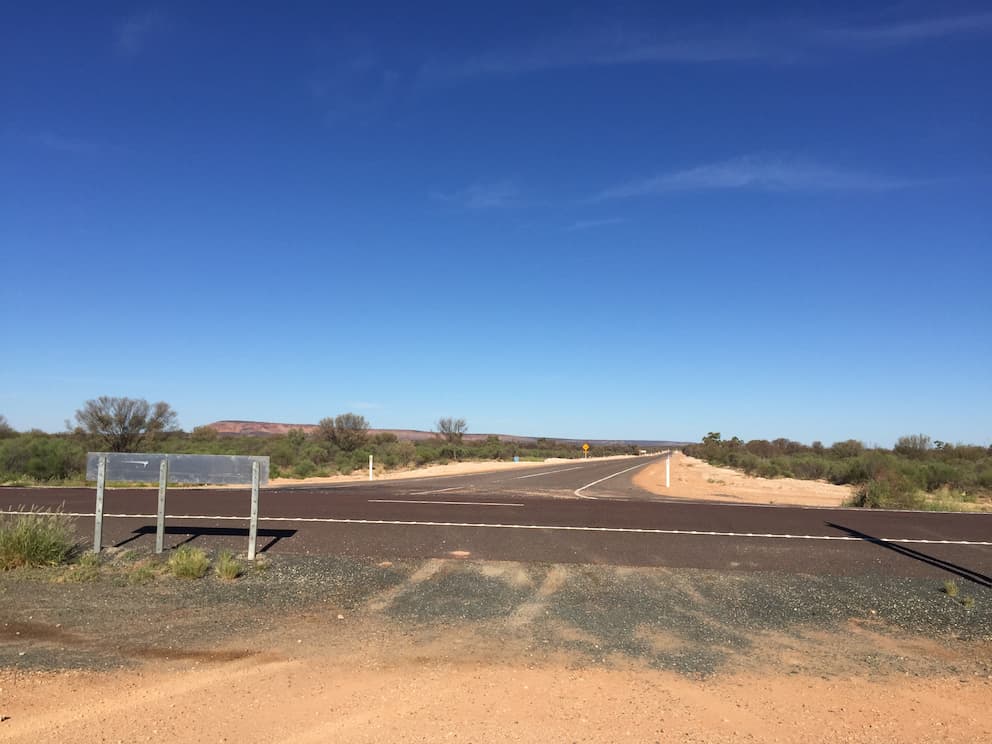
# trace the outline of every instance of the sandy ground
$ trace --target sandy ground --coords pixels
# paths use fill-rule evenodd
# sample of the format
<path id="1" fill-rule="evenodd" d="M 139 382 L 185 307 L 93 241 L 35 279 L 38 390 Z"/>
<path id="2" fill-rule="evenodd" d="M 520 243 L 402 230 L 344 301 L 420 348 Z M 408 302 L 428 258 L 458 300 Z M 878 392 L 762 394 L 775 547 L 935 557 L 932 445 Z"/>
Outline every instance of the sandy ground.
<path id="1" fill-rule="evenodd" d="M 119 581 L 133 565 L 125 562 L 87 583 L 53 581 L 42 571 L 0 578 L 0 728 L 0 741 L 21 744 L 60 742 L 454 742 L 992 742 L 992 641 L 988 592 L 973 586 L 962 590 L 977 596 L 971 610 L 938 591 L 936 581 L 816 577 L 681 570 L 436 560 L 406 564 L 326 558 L 275 562 L 232 583 L 209 577 L 193 583 L 163 576 L 145 585 Z"/>
<path id="2" fill-rule="evenodd" d="M 166 662 L 117 673 L 0 673 L 0 702 L 15 714 L 0 725 L 0 741 L 32 744 L 39 742 L 354 742 L 747 742 L 975 742 L 992 740 L 992 680 L 959 677 L 819 677 L 758 671 L 734 673 L 699 681 L 641 667 L 600 668 L 577 665 L 571 660 L 508 663 L 488 659 L 455 633 L 426 647 L 387 641 L 372 654 L 315 646 L 316 637 L 302 633 L 295 644 L 231 662 Z"/>
<path id="3" fill-rule="evenodd" d="M 767 479 L 749 476 L 732 469 L 713 466 L 701 460 L 675 452 L 671 462 L 671 489 L 665 489 L 665 461 L 661 460 L 643 469 L 634 478 L 635 484 L 653 494 L 690 500 L 831 507 L 839 506 L 852 495 L 852 488 L 823 482 L 786 478 Z"/>
<path id="4" fill-rule="evenodd" d="M 575 460 L 560 458 L 549 458 L 541 462 L 475 461 L 455 462 L 442 465 L 433 465 L 419 468 L 392 471 L 384 473 L 375 472 L 375 480 L 390 480 L 428 478 L 461 475 L 533 468 L 559 462 L 576 462 Z M 268 488 L 277 488 L 292 485 L 320 485 L 364 481 L 368 481 L 368 472 L 367 470 L 347 475 L 340 475 L 318 478 L 299 479 L 295 478 L 274 478 L 269 481 Z M 630 455 L 594 458 L 598 461 L 618 459 L 628 459 Z"/>

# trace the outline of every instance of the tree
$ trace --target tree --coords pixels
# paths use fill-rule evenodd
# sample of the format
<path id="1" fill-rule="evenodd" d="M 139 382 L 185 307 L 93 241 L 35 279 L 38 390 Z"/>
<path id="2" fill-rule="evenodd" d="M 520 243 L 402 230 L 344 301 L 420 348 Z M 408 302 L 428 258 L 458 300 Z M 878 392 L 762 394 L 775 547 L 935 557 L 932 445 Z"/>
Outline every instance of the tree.
<path id="1" fill-rule="evenodd" d="M 927 435 L 923 434 L 916 434 L 899 437 L 894 448 L 896 453 L 910 457 L 918 458 L 923 456 L 926 452 L 932 448 L 931 438 Z"/>
<path id="2" fill-rule="evenodd" d="M 367 443 L 369 425 L 364 416 L 348 412 L 339 415 L 333 419 L 327 418 L 321 420 L 318 426 L 318 436 L 329 441 L 345 452 L 353 452 Z"/>
<path id="3" fill-rule="evenodd" d="M 465 433 L 467 432 L 467 424 L 465 420 L 461 418 L 456 419 L 448 417 L 438 419 L 436 425 L 437 433 L 450 443 L 461 443 Z"/>
<path id="4" fill-rule="evenodd" d="M 108 451 L 119 452 L 135 451 L 145 440 L 154 439 L 163 433 L 176 430 L 177 415 L 166 402 L 158 402 L 153 405 L 142 399 L 133 399 L 122 397 L 102 396 L 96 399 L 87 401 L 82 408 L 76 411 L 75 418 L 81 429 L 98 438 Z"/>
<path id="5" fill-rule="evenodd" d="M 13 436 L 17 433 L 9 424 L 5 416 L 0 413 L 0 439 L 8 438 Z"/>

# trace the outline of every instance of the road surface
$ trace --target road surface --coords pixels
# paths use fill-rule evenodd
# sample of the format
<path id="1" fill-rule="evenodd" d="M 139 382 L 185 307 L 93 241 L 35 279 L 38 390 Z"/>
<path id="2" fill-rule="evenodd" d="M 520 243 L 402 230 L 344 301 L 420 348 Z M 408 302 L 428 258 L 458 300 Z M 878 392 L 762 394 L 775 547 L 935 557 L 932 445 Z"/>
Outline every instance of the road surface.
<path id="1" fill-rule="evenodd" d="M 468 557 L 484 559 L 844 574 L 880 573 L 909 576 L 957 577 L 992 587 L 992 515 L 877 511 L 691 502 L 654 497 L 633 485 L 632 477 L 653 459 L 642 458 L 561 462 L 533 469 L 441 477 L 262 490 L 259 546 L 272 553 L 329 554 L 389 558 Z M 168 492 L 166 545 L 189 543 L 245 550 L 250 494 L 243 490 L 175 489 Z M 150 548 L 154 545 L 156 490 L 109 489 L 105 501 L 104 545 Z M 81 535 L 92 537 L 93 489 L 0 488 L 0 510 L 58 506 L 75 515 Z"/>

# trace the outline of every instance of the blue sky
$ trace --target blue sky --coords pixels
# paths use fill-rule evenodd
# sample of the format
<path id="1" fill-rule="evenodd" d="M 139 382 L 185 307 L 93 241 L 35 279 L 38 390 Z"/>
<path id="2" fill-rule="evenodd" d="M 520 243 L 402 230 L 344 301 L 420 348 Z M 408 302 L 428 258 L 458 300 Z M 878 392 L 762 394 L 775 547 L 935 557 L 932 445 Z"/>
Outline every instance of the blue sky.
<path id="1" fill-rule="evenodd" d="M 882 3 L 712 3 L 384 3 L 341 4 L 185 3 L 8 3 L 0 12 L 0 410 L 15 427 L 57 430 L 86 399 L 105 394 L 169 400 L 186 429 L 221 418 L 308 422 L 351 409 L 376 426 L 427 428 L 441 415 L 464 416 L 472 430 L 555 436 L 697 439 L 711 429 L 748 438 L 859 439 L 888 446 L 900 434 L 922 432 L 947 440 L 992 443 L 992 189 L 992 10 L 987 3 Z"/>

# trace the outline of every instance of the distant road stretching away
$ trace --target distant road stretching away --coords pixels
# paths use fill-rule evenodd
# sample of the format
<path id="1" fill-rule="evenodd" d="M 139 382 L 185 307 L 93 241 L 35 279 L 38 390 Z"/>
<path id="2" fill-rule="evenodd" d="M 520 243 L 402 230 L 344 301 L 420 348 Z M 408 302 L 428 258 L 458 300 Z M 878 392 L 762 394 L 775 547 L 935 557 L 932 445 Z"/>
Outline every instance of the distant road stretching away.
<path id="1" fill-rule="evenodd" d="M 950 575 L 992 587 L 992 514 L 948 514 L 691 502 L 654 496 L 633 485 L 633 475 L 656 458 L 643 458 L 558 462 L 537 468 L 466 475 L 262 490 L 259 546 L 273 553 L 334 554 L 392 559 L 464 556 L 481 559 L 745 570 L 777 570 L 795 573 L 860 574 L 872 573 L 942 577 Z M 167 547 L 187 542 L 244 551 L 250 497 L 247 490 L 170 489 L 167 504 Z M 104 544 L 152 549 L 154 541 L 156 490 L 120 489 L 106 491 Z M 91 538 L 95 496 L 92 488 L 5 488 L 0 488 L 0 510 L 20 510 L 29 505 L 45 508 L 60 507 L 76 515 L 81 537 Z"/>

